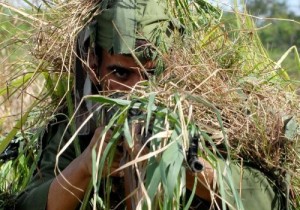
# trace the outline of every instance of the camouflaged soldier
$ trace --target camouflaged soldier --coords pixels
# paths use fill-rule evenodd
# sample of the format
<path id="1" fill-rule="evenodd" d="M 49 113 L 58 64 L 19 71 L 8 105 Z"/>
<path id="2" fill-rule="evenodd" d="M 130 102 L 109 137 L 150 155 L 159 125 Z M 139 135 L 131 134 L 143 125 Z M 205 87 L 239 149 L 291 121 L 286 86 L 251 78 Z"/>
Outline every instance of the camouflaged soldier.
<path id="1" fill-rule="evenodd" d="M 167 13 L 167 10 L 163 1 L 147 0 L 125 0 L 121 1 L 112 1 L 103 10 L 78 36 L 77 52 L 80 58 L 76 59 L 75 72 L 76 90 L 74 95 L 76 107 L 85 95 L 96 94 L 100 91 L 129 90 L 139 82 L 146 79 L 152 74 L 156 64 L 153 49 L 158 48 L 168 51 L 172 41 L 172 32 L 176 27 Z M 74 147 L 70 146 L 59 158 L 58 165 L 61 173 L 56 176 L 54 172 L 57 152 L 63 135 L 64 144 L 73 134 L 64 132 L 67 125 L 66 119 L 58 116 L 59 122 L 49 125 L 48 131 L 43 137 L 43 150 L 39 163 L 38 169 L 25 191 L 19 195 L 16 209 L 25 210 L 63 210 L 73 210 L 79 207 L 92 176 L 92 158 L 91 153 L 92 149 L 96 144 L 103 127 L 98 127 L 92 118 L 80 131 L 78 135 L 82 153 L 76 157 Z M 266 177 L 257 170 L 245 167 L 241 176 L 241 170 L 237 165 L 231 164 L 230 168 L 235 181 L 235 185 L 237 192 L 241 193 L 241 198 L 245 209 L 265 210 L 270 209 L 280 209 L 280 199 Z M 204 173 L 197 174 L 198 178 L 203 181 L 197 184 L 196 197 L 193 202 L 194 209 L 205 209 L 214 208 L 211 204 L 212 198 L 207 185 L 212 185 L 216 178 L 216 174 L 212 166 L 202 158 L 201 160 L 205 166 Z M 123 200 L 123 178 L 116 174 L 112 178 L 117 190 L 111 192 L 112 207 Z M 78 128 L 94 107 L 86 101 L 79 109 L 79 113 L 75 120 Z M 236 205 L 231 192 L 228 187 L 226 199 L 228 208 L 233 209 Z M 187 188 L 192 190 L 195 174 L 188 172 L 187 180 Z M 118 151 L 112 166 L 112 170 L 118 168 L 121 155 Z M 105 139 L 104 148 L 110 139 L 108 134 Z M 220 159 L 220 164 L 225 168 L 225 164 Z M 88 62 L 88 66 L 83 65 Z"/>

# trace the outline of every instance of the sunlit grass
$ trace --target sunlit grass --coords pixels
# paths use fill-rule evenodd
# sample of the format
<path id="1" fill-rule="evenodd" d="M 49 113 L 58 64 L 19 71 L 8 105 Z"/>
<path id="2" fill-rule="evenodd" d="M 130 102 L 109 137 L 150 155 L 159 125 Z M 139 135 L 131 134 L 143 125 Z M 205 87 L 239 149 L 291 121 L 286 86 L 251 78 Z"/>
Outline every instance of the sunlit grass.
<path id="1" fill-rule="evenodd" d="M 172 52 L 162 58 L 166 65 L 165 71 L 146 84 L 140 84 L 123 99 L 110 99 L 103 96 L 92 96 L 86 98 L 107 106 L 115 106 L 117 110 L 102 135 L 106 135 L 109 129 L 113 130 L 114 136 L 103 154 L 96 150 L 93 157 L 94 175 L 81 209 L 85 208 L 92 193 L 94 205 L 109 206 L 109 189 L 105 198 L 98 198 L 97 189 L 103 187 L 101 181 L 103 168 L 107 159 L 110 164 L 114 154 L 118 140 L 121 135 L 126 136 L 126 143 L 134 152 L 120 170 L 131 171 L 131 177 L 137 171 L 136 193 L 132 193 L 138 207 L 145 206 L 154 209 L 179 209 L 181 190 L 180 186 L 185 186 L 185 153 L 188 147 L 190 136 L 198 133 L 201 137 L 199 155 L 205 158 L 218 169 L 216 158 L 220 158 L 220 147 L 229 159 L 253 161 L 267 173 L 271 174 L 276 181 L 281 182 L 283 177 L 274 172 L 287 170 L 292 176 L 292 186 L 297 200 L 300 192 L 299 166 L 299 154 L 292 149 L 299 139 L 299 135 L 289 139 L 283 138 L 283 116 L 294 116 L 299 123 L 300 114 L 299 101 L 295 88 L 300 84 L 290 81 L 288 73 L 280 66 L 289 53 L 294 51 L 298 62 L 300 57 L 293 46 L 277 61 L 272 61 L 259 40 L 251 17 L 244 13 L 234 13 L 235 26 L 231 26 L 221 19 L 221 12 L 203 1 L 189 3 L 189 1 L 170 0 L 170 10 L 186 27 L 186 37 L 182 40 L 179 36 Z M 60 106 L 65 105 L 68 109 L 68 117 L 72 120 L 76 111 L 71 100 L 72 82 L 72 66 L 75 58 L 74 45 L 76 35 L 97 11 L 93 9 L 93 1 L 50 1 L 39 9 L 34 7 L 32 11 L 25 11 L 3 4 L 1 8 L 3 19 L 1 26 L 6 33 L 1 43 L 1 52 L 4 56 L 0 60 L 4 67 L 1 80 L 0 95 L 3 99 L 1 106 L 4 116 L 0 119 L 1 133 L 7 133 L 0 142 L 0 153 L 17 134 L 20 142 L 25 142 L 21 147 L 18 159 L 1 165 L 1 177 L 6 177 L 0 184 L 0 192 L 14 195 L 24 188 L 33 172 L 38 155 L 37 144 L 37 135 L 42 134 L 45 125 Z M 136 122 L 147 132 L 151 126 L 151 137 L 146 139 L 149 151 L 144 155 L 141 150 L 134 150 L 135 146 L 141 146 L 138 138 L 132 134 L 132 127 Z M 143 111 L 141 115 L 132 118 L 128 113 L 131 108 L 137 108 Z M 218 170 L 220 187 L 223 183 L 221 172 Z M 70 119 L 70 127 L 75 133 L 74 122 Z M 293 200 L 294 206 L 299 207 L 299 201 Z M 75 141 L 75 134 L 68 143 Z M 106 188 L 111 189 L 109 181 Z M 289 157 L 283 160 L 282 155 Z M 238 206 L 240 201 L 236 195 Z"/>

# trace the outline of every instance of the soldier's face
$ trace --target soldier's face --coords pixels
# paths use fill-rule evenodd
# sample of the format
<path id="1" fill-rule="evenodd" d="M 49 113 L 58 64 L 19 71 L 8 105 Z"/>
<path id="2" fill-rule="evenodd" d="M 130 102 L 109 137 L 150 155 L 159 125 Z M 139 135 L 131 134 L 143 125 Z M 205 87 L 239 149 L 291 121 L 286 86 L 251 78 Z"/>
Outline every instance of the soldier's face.
<path id="1" fill-rule="evenodd" d="M 138 65 L 133 57 L 119 54 L 113 55 L 104 50 L 103 50 L 102 54 L 102 58 L 101 65 L 99 70 L 99 74 L 101 81 L 100 81 L 103 91 L 110 90 L 119 90 L 124 91 L 129 90 L 135 85 L 139 82 L 146 79 L 144 75 L 143 71 L 140 65 Z M 148 61 L 150 62 L 143 63 L 144 69 L 152 69 L 156 66 L 153 61 Z"/>

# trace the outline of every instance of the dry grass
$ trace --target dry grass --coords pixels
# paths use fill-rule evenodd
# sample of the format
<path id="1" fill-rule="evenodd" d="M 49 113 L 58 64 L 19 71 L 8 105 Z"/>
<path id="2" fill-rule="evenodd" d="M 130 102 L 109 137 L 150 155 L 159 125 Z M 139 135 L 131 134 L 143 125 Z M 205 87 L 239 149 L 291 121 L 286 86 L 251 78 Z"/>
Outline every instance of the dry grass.
<path id="1" fill-rule="evenodd" d="M 74 56 L 74 45 L 76 34 L 81 30 L 84 25 L 92 16 L 92 12 L 97 12 L 93 7 L 97 1 L 72 1 L 67 3 L 59 2 L 53 2 L 50 4 L 43 4 L 42 9 L 31 7 L 32 11 L 26 10 L 22 8 L 17 8 L 5 3 L 1 3 L 1 10 L 6 11 L 3 15 L 1 26 L 5 29 L 3 37 L 0 44 L 2 57 L 0 61 L 3 66 L 0 79 L 0 96 L 1 102 L 0 129 L 0 133 L 7 133 L 14 127 L 17 122 L 30 108 L 32 104 L 36 103 L 40 105 L 36 107 L 36 111 L 41 112 L 45 120 L 52 115 L 56 108 L 60 104 L 56 102 L 57 98 L 63 98 L 65 93 L 72 88 L 68 85 L 64 91 L 59 82 L 64 76 L 68 80 L 67 85 L 70 84 L 72 60 Z M 51 110 L 45 108 L 49 102 L 49 92 L 55 103 Z"/>
<path id="2" fill-rule="evenodd" d="M 176 47 L 169 59 L 169 66 L 158 84 L 160 88 L 156 90 L 161 93 L 159 100 L 161 104 L 168 104 L 168 98 L 175 93 L 179 93 L 182 97 L 185 112 L 187 117 L 190 107 L 193 107 L 193 119 L 201 130 L 209 134 L 216 144 L 221 146 L 228 141 L 232 157 L 247 162 L 263 171 L 278 182 L 277 184 L 284 186 L 286 173 L 291 173 L 295 180 L 298 180 L 298 172 L 296 166 L 300 164 L 296 150 L 299 139 L 299 133 L 290 138 L 285 138 L 284 121 L 293 117 L 299 123 L 300 116 L 299 101 L 299 96 L 294 92 L 290 90 L 290 83 L 274 73 L 274 68 L 275 64 L 270 61 L 260 64 L 266 66 L 258 72 L 248 72 L 243 70 L 242 67 L 258 60 L 268 60 L 268 57 L 255 58 L 244 61 L 237 59 L 228 66 L 224 67 L 215 54 L 222 53 L 223 49 L 218 48 L 213 42 L 203 47 L 198 43 L 192 42 L 187 44 L 187 46 L 195 45 L 191 48 Z M 224 127 L 226 131 L 226 138 L 222 133 L 222 128 L 217 117 L 212 108 L 205 103 L 199 103 L 199 101 L 191 100 L 188 96 L 190 94 L 200 98 L 218 109 L 222 117 Z M 239 56 L 239 51 L 236 47 L 235 57 Z M 225 41 L 216 39 L 215 42 Z M 249 49 L 252 45 L 249 43 Z"/>
<path id="3" fill-rule="evenodd" d="M 286 138 L 284 132 L 284 119 L 293 116 L 298 123 L 300 118 L 299 96 L 295 93 L 293 84 L 288 79 L 282 69 L 269 59 L 256 36 L 255 29 L 249 16 L 237 14 L 239 21 L 243 23 L 241 27 L 233 31 L 227 31 L 219 21 L 212 21 L 205 25 L 195 29 L 191 35 L 186 37 L 183 41 L 179 40 L 174 46 L 172 52 L 167 56 L 163 56 L 168 68 L 163 73 L 157 77 L 155 85 L 143 91 L 133 92 L 140 98 L 149 96 L 149 90 L 157 92 L 156 97 L 156 104 L 166 106 L 171 110 L 179 108 L 170 99 L 176 94 L 180 95 L 183 113 L 188 116 L 192 113 L 192 119 L 202 131 L 207 133 L 214 141 L 217 147 L 228 146 L 232 158 L 251 162 L 255 167 L 259 168 L 274 179 L 285 188 L 283 181 L 287 172 L 292 175 L 292 187 L 298 197 L 300 195 L 299 166 L 300 160 L 296 150 L 299 139 L 299 134 L 291 139 Z M 52 2 L 51 7 L 44 6 L 44 11 L 24 18 L 32 23 L 34 35 L 28 37 L 34 45 L 30 45 L 32 59 L 27 66 L 31 66 L 32 74 L 30 79 L 24 83 L 17 84 L 18 91 L 8 99 L 3 93 L 2 95 L 5 99 L 5 105 L 0 110 L 18 117 L 24 112 L 20 107 L 27 107 L 31 102 L 32 98 L 38 98 L 40 108 L 45 110 L 37 116 L 44 120 L 53 113 L 70 91 L 72 86 L 72 67 L 75 57 L 74 46 L 76 35 L 99 11 L 95 10 L 96 1 L 77 1 L 73 0 L 66 3 L 58 1 Z M 5 61 L 0 61 L 5 64 L 4 72 L 9 74 L 15 66 Z M 27 70 L 21 67 L 12 78 L 21 78 Z M 49 102 L 48 95 L 55 105 L 48 109 L 45 102 Z M 215 109 L 220 113 L 222 120 L 222 125 L 216 114 Z M 44 77 L 42 81 L 38 79 L 40 75 Z M 14 107 L 17 112 L 13 112 L 10 107 Z M 9 86 L 9 91 L 16 88 Z M 46 86 L 39 89 L 35 88 L 41 86 Z M 175 14 L 182 14 L 176 10 Z M 11 83 L 14 79 L 7 80 Z"/>

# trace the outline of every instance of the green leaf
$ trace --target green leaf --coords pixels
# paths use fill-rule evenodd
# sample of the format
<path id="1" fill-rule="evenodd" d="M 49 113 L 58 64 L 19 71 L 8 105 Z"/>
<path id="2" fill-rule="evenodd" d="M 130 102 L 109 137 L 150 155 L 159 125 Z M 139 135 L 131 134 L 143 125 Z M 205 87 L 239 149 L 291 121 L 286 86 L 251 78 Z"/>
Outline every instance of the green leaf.
<path id="1" fill-rule="evenodd" d="M 117 125 L 116 130 L 118 130 L 118 126 L 123 124 L 123 123 L 125 119 L 125 114 L 123 113 L 126 113 L 128 109 L 128 107 L 123 108 L 125 109 L 118 109 L 113 116 L 109 121 L 109 122 L 106 127 L 106 131 L 112 128 L 116 125 Z"/>
<path id="2" fill-rule="evenodd" d="M 169 146 L 164 152 L 162 156 L 162 161 L 166 163 L 165 164 L 169 165 L 170 164 L 174 161 L 174 153 L 175 155 L 178 151 L 178 143 L 176 141 L 177 136 L 176 132 L 173 132 L 170 140 L 171 140 L 169 144 Z"/>
<path id="3" fill-rule="evenodd" d="M 150 161 L 148 165 L 147 166 L 147 175 L 146 180 L 147 192 L 151 200 L 153 200 L 155 195 L 156 195 L 158 188 L 159 184 L 161 181 L 161 175 L 160 171 L 159 164 L 153 156 Z"/>
<path id="4" fill-rule="evenodd" d="M 182 153 L 182 150 L 179 149 L 178 144 L 173 144 L 178 147 L 176 148 L 178 149 L 174 150 L 173 159 L 174 160 L 169 166 L 169 168 L 167 176 L 167 188 L 169 193 L 170 199 L 173 197 L 173 193 L 176 185 L 178 182 L 178 178 L 180 170 L 182 166 L 182 164 L 184 157 Z"/>
<path id="5" fill-rule="evenodd" d="M 97 102 L 110 104 L 112 105 L 127 106 L 128 106 L 132 103 L 128 100 L 127 100 L 116 98 L 111 98 L 99 95 L 90 95 L 92 96 L 87 96 L 87 99 L 93 101 Z"/>
<path id="6" fill-rule="evenodd" d="M 94 189 L 98 189 L 96 188 L 97 186 L 97 175 L 96 177 L 97 173 L 96 162 L 97 161 L 95 148 L 93 148 L 92 151 L 92 178 Z"/>
<path id="7" fill-rule="evenodd" d="M 191 194 L 187 203 L 185 207 L 184 206 L 184 210 L 188 210 L 190 206 L 192 203 L 195 193 L 197 185 L 198 179 L 197 181 L 197 176 L 195 176 L 194 181 L 193 190 L 192 188 Z"/>
<path id="8" fill-rule="evenodd" d="M 173 141 L 163 154 L 162 156 L 161 163 L 161 168 L 162 178 L 167 196 L 171 199 L 173 197 L 173 193 L 176 185 L 178 181 L 178 177 L 181 166 L 184 158 L 182 152 L 181 145 L 176 141 L 177 135 L 174 131 L 171 138 Z"/>
<path id="9" fill-rule="evenodd" d="M 149 97 L 149 100 L 147 108 L 147 112 L 146 127 L 146 134 L 147 136 L 148 132 L 151 116 L 153 111 L 154 111 L 153 107 L 154 109 L 155 105 L 154 103 L 156 94 L 155 93 L 151 93 Z"/>
<path id="10" fill-rule="evenodd" d="M 30 110 L 26 112 L 16 124 L 14 127 L 8 134 L 0 143 L 0 155 L 3 152 L 11 141 L 12 140 L 13 140 L 17 133 L 17 132 L 21 130 L 23 125 L 24 125 L 28 117 L 30 112 L 35 105 L 35 104 L 28 109 Z"/>
<path id="11" fill-rule="evenodd" d="M 293 141 L 291 140 L 295 140 L 296 136 L 299 135 L 300 135 L 299 125 L 295 119 L 294 118 L 290 118 L 286 124 L 285 127 L 285 132 L 284 134 L 287 139 Z"/>
<path id="12" fill-rule="evenodd" d="M 10 86 L 6 87 L 0 89 L 0 96 L 3 96 L 5 94 L 9 95 L 13 93 L 11 92 L 15 92 L 15 89 L 17 89 L 26 85 L 24 84 L 29 81 L 32 77 L 35 74 L 33 73 L 28 73 L 26 74 L 22 77 L 18 79 L 13 80 L 10 84 Z"/>
<path id="13" fill-rule="evenodd" d="M 134 143 L 131 135 L 129 125 L 128 120 L 126 117 L 124 124 L 123 130 L 125 138 L 130 148 L 132 148 L 134 145 Z"/>
<path id="14" fill-rule="evenodd" d="M 220 163 L 219 165 L 217 161 L 217 170 L 216 170 L 218 182 L 219 194 L 220 192 L 221 197 L 225 198 L 226 197 L 225 190 L 225 182 L 223 178 L 222 171 L 220 165 Z M 221 199 L 222 203 L 222 209 L 226 209 L 226 205 L 224 199 Z"/>

